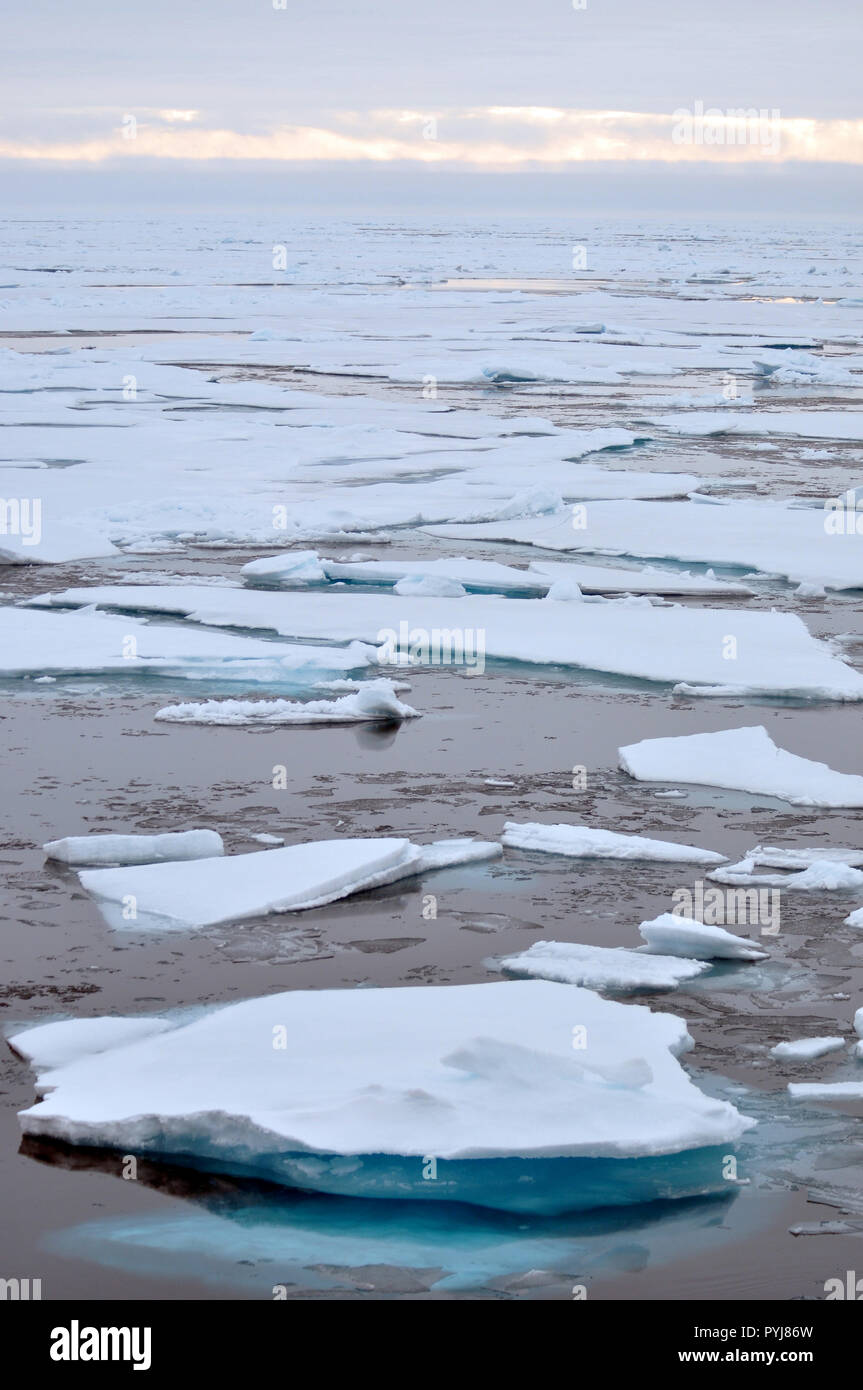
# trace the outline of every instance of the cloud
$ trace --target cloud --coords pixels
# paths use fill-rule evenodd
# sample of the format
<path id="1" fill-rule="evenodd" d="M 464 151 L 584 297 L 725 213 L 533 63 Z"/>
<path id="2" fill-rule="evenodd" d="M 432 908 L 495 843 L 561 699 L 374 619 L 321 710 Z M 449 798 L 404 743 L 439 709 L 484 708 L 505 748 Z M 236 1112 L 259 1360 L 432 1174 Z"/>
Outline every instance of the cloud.
<path id="1" fill-rule="evenodd" d="M 592 162 L 730 163 L 801 162 L 863 163 L 863 120 L 828 120 L 780 116 L 779 111 L 748 109 L 722 111 L 697 104 L 668 114 L 526 106 L 459 107 L 425 111 L 399 109 L 329 112 L 318 124 L 284 124 L 264 132 L 201 126 L 197 110 L 173 110 L 123 114 L 121 123 L 104 135 L 107 120 L 99 122 L 100 133 L 79 133 L 65 140 L 0 138 L 0 159 L 95 164 L 118 159 L 274 161 L 288 163 L 408 163 L 505 171 L 538 167 L 561 168 Z"/>

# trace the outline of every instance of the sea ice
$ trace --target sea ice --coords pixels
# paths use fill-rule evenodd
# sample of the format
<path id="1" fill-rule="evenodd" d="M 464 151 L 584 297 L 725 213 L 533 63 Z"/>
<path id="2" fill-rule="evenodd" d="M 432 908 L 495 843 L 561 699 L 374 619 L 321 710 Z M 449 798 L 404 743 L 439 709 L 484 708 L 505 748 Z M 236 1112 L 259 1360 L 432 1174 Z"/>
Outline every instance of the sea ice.
<path id="1" fill-rule="evenodd" d="M 707 785 L 772 796 L 800 806 L 833 807 L 863 807 L 863 776 L 834 771 L 824 764 L 779 749 L 762 725 L 713 732 L 645 740 L 619 749 L 620 767 L 638 780 Z"/>
<path id="2" fill-rule="evenodd" d="M 581 825 L 506 822 L 501 842 L 507 847 L 555 853 L 575 858 L 592 858 L 667 862 L 720 863 L 726 856 L 702 848 L 604 830 Z"/>
<path id="3" fill-rule="evenodd" d="M 720 927 L 705 924 L 698 921 L 671 913 L 665 913 L 652 920 L 643 922 L 639 926 L 640 933 L 647 943 L 647 950 L 654 954 L 677 956 L 699 960 L 712 960 L 717 959 L 754 961 L 766 958 L 769 954 L 750 940 L 736 936 Z"/>
<path id="4" fill-rule="evenodd" d="M 252 726 L 356 723 L 366 721 L 398 721 L 419 716 L 420 712 L 399 700 L 392 682 L 384 678 L 364 682 L 357 691 L 333 700 L 290 701 L 285 699 L 269 701 L 247 701 L 230 699 L 180 703 L 162 708 L 153 716 L 158 721 L 205 725 L 241 725 Z"/>
<path id="5" fill-rule="evenodd" d="M 443 841 L 427 846 L 414 845 L 406 838 L 366 838 L 324 840 L 198 862 L 167 863 L 142 867 L 83 871 L 79 876 L 82 886 L 103 904 L 103 913 L 112 925 L 196 928 L 272 913 L 298 911 L 320 906 L 350 895 L 444 866 L 495 857 L 502 852 L 498 844 L 466 840 Z M 127 904 L 134 903 L 134 911 L 130 916 Z"/>
<path id="6" fill-rule="evenodd" d="M 670 989 L 710 968 L 708 961 L 678 958 L 668 955 L 652 955 L 639 950 L 603 947 L 556 941 L 535 941 L 528 950 L 500 960 L 500 968 L 508 973 L 549 980 L 599 990 L 613 990 L 623 992 Z"/>
<path id="7" fill-rule="evenodd" d="M 42 847 L 47 857 L 74 866 L 97 865 L 139 865 L 209 858 L 222 855 L 224 848 L 221 836 L 213 830 L 202 829 L 153 835 L 94 834 L 78 837 L 69 837 L 47 843 Z"/>
<path id="8" fill-rule="evenodd" d="M 845 1038 L 837 1036 L 818 1037 L 789 1041 L 778 1044 L 770 1049 L 770 1055 L 780 1060 L 801 1061 L 815 1060 L 829 1053 L 843 1049 L 845 1045 Z"/>
<path id="9" fill-rule="evenodd" d="M 324 1192 L 383 1197 L 461 1200 L 516 1211 L 549 1211 L 631 1203 L 725 1189 L 719 1155 L 754 1123 L 728 1103 L 712 1099 L 697 1089 L 676 1058 L 693 1045 L 681 1018 L 607 1000 L 579 987 L 534 981 L 344 990 L 295 990 L 221 1007 L 193 1020 L 95 1054 L 80 1039 L 92 1021 L 52 1025 L 50 1069 L 38 1072 L 39 1101 L 19 1116 L 25 1134 L 188 1161 Z M 41 1028 L 10 1039 L 39 1063 Z M 429 1154 L 437 1158 L 439 1182 L 422 1181 Z M 573 1048 L 574 1020 L 584 1031 L 586 1048 Z M 64 1039 L 70 1061 L 58 1061 Z"/>
<path id="10" fill-rule="evenodd" d="M 785 694 L 802 698 L 863 699 L 863 677 L 811 636 L 802 620 L 788 612 L 631 606 L 626 600 L 599 605 L 473 595 L 452 599 L 417 598 L 390 594 L 279 592 L 194 585 L 115 585 L 71 589 L 30 600 L 35 605 L 106 607 L 183 616 L 198 623 L 272 631 L 289 638 L 384 644 L 379 659 L 410 663 L 410 646 L 421 651 L 416 664 L 477 664 L 458 651 L 482 640 L 484 656 L 505 660 L 566 665 L 666 684 L 688 679 L 707 687 L 726 684 L 731 664 L 738 685 L 753 694 Z M 728 633 L 735 634 L 737 655 L 733 662 L 725 657 Z"/>

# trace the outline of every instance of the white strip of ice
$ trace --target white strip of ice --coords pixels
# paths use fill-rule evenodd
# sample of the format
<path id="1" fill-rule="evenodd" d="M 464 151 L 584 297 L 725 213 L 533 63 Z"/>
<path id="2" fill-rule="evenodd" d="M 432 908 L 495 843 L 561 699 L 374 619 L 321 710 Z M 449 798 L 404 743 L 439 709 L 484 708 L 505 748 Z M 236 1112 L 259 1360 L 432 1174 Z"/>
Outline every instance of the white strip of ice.
<path id="1" fill-rule="evenodd" d="M 167 706 L 157 711 L 154 717 L 158 721 L 203 725 L 299 725 L 352 723 L 374 720 L 392 721 L 418 717 L 420 712 L 399 700 L 391 681 L 381 678 L 363 683 L 358 691 L 333 700 L 291 701 L 283 699 L 274 701 L 212 700 L 201 702 L 188 702 Z"/>
<path id="2" fill-rule="evenodd" d="M 805 583 L 836 589 L 863 587 L 863 548 L 856 530 L 856 512 L 826 511 L 821 507 L 794 507 L 784 502 L 744 500 L 713 507 L 678 501 L 598 501 L 585 504 L 576 515 L 571 508 L 551 515 L 473 525 L 426 526 L 430 535 L 458 540 L 503 539 L 550 550 L 716 564 L 745 568 L 783 577 L 796 584 Z"/>
<path id="3" fill-rule="evenodd" d="M 610 948 L 555 941 L 536 941 L 528 950 L 500 960 L 500 968 L 511 974 L 543 979 L 599 990 L 633 991 L 670 989 L 710 968 L 708 962 L 674 957 L 669 955 L 662 956 L 620 948 Z"/>
<path id="4" fill-rule="evenodd" d="M 678 956 L 699 960 L 722 959 L 752 961 L 764 959 L 770 954 L 748 939 L 737 936 L 721 928 L 671 913 L 665 913 L 652 920 L 643 922 L 639 926 L 640 933 L 647 943 L 647 950 L 654 954 Z"/>
<path id="5" fill-rule="evenodd" d="M 668 862 L 719 863 L 727 857 L 716 852 L 696 847 L 604 830 L 581 825 L 506 822 L 502 838 L 504 846 L 520 849 L 555 853 L 575 858 L 590 858 Z"/>
<path id="6" fill-rule="evenodd" d="M 619 749 L 620 766 L 637 780 L 707 785 L 772 796 L 800 806 L 837 807 L 863 807 L 863 776 L 834 771 L 824 764 L 779 749 L 762 725 L 714 732 L 644 740 Z"/>
<path id="7" fill-rule="evenodd" d="M 0 675 L 16 677 L 33 674 L 163 674 L 194 679 L 209 678 L 247 683 L 283 681 L 296 671 L 350 671 L 368 666 L 375 653 L 358 642 L 345 647 L 278 644 L 244 636 L 190 630 L 187 626 L 149 624 L 139 618 L 110 616 L 102 612 L 55 613 L 7 606 L 0 608 Z"/>
<path id="8" fill-rule="evenodd" d="M 831 1102 L 863 1101 L 863 1081 L 824 1083 L 815 1082 L 809 1083 L 789 1083 L 788 1088 L 789 1095 L 794 1099 Z"/>
<path id="9" fill-rule="evenodd" d="M 63 1024 L 72 1060 L 38 1076 L 43 1099 L 19 1116 L 24 1133 L 166 1156 L 178 1153 L 277 1172 L 286 1155 L 434 1155 L 440 1159 L 657 1156 L 733 1142 L 753 1124 L 732 1106 L 698 1091 L 676 1059 L 693 1044 L 681 1018 L 603 999 L 591 992 L 542 980 L 486 984 L 357 990 L 297 990 L 225 1006 L 193 1021 L 95 1055 L 82 1055 L 79 1022 Z M 305 1186 L 328 1188 L 328 1164 L 309 1164 Z M 38 1029 L 11 1039 L 39 1058 Z M 574 1024 L 584 1027 L 587 1047 L 579 1052 L 572 1045 Z M 53 1024 L 52 1053 L 56 1057 L 62 1035 Z"/>
<path id="10" fill-rule="evenodd" d="M 39 498 L 40 512 L 38 527 L 34 527 L 32 516 L 27 523 L 29 530 L 15 533 L 8 529 L 8 519 L 4 514 L 3 529 L 0 533 L 0 563 L 31 563 L 50 564 L 67 563 L 85 559 L 117 556 L 122 553 L 104 535 L 77 525 L 55 521 L 50 511 L 43 514 Z M 12 504 L 6 501 L 6 508 Z"/>
<path id="11" fill-rule="evenodd" d="M 807 868 L 815 862 L 826 861 L 842 863 L 857 867 L 863 866 L 863 850 L 829 846 L 817 847 L 794 847 L 758 845 L 744 855 L 744 859 L 752 862 L 756 866 L 794 870 Z"/>
<path id="12" fill-rule="evenodd" d="M 74 866 L 97 865 L 138 865 L 209 858 L 222 855 L 224 848 L 221 836 L 213 830 L 201 829 L 181 832 L 152 835 L 94 834 L 78 837 L 69 837 L 47 843 L 42 847 L 47 857 Z"/>
<path id="13" fill-rule="evenodd" d="M 381 659 L 408 666 L 411 646 L 419 652 L 419 664 L 476 666 L 479 649 L 490 658 L 571 666 L 667 684 L 688 679 L 707 686 L 726 684 L 731 667 L 737 684 L 752 693 L 795 695 L 800 698 L 863 699 L 863 677 L 811 636 L 802 620 L 792 613 L 675 607 L 632 607 L 625 601 L 598 604 L 475 596 L 453 599 L 420 598 L 385 594 L 280 592 L 187 585 L 117 585 L 70 589 L 33 600 L 33 604 L 114 607 L 187 616 L 193 622 L 273 631 L 287 637 L 339 641 L 357 640 L 385 645 Z M 726 659 L 728 634 L 736 638 L 736 658 Z"/>
<path id="14" fill-rule="evenodd" d="M 341 562 L 320 558 L 313 552 L 285 552 L 246 564 L 240 571 L 247 579 L 257 583 L 283 581 L 289 584 L 326 580 L 391 586 L 408 577 L 438 575 L 454 580 L 473 592 L 546 594 L 553 583 L 561 579 L 573 579 L 585 593 L 629 593 L 745 596 L 753 591 L 743 584 L 720 580 L 711 575 L 699 576 L 653 568 L 623 569 L 564 562 L 532 562 L 527 570 L 493 561 L 463 557 L 437 557 L 426 561 L 390 559 Z"/>
<path id="15" fill-rule="evenodd" d="M 818 891 L 852 891 L 863 889 L 863 872 L 847 864 L 833 860 L 816 860 L 800 871 L 774 874 L 759 874 L 754 872 L 756 861 L 747 857 L 736 864 L 709 872 L 708 877 L 717 882 L 732 885 L 752 885 L 758 887 L 774 887 L 791 890 Z"/>
<path id="16" fill-rule="evenodd" d="M 780 1060 L 801 1061 L 815 1060 L 829 1053 L 843 1049 L 845 1045 L 845 1038 L 837 1036 L 823 1036 L 819 1037 L 789 1041 L 778 1044 L 770 1049 L 770 1055 Z"/>
<path id="17" fill-rule="evenodd" d="M 467 840 L 444 841 L 426 847 L 415 845 L 405 838 L 367 838 L 326 840 L 196 862 L 168 863 L 131 868 L 89 870 L 78 874 L 83 887 L 106 906 L 105 916 L 120 926 L 203 927 L 271 913 L 298 911 L 326 904 L 349 895 L 441 867 L 500 856 L 501 845 Z M 116 909 L 134 902 L 134 916 L 119 919 Z"/>

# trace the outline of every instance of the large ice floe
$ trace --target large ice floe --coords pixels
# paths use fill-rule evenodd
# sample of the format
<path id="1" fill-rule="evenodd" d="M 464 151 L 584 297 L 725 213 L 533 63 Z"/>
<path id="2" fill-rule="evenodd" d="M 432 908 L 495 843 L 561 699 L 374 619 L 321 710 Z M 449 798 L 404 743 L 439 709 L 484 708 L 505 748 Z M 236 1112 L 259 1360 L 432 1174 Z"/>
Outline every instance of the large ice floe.
<path id="1" fill-rule="evenodd" d="M 288 1186 L 353 1196 L 457 1200 L 513 1211 L 566 1211 L 725 1191 L 722 1155 L 753 1124 L 730 1104 L 707 1097 L 695 1086 L 676 1059 L 693 1045 L 682 1018 L 602 999 L 592 992 L 541 980 L 472 985 L 288 992 L 222 1007 L 192 1021 L 133 1020 L 141 1035 L 123 1037 L 124 1020 L 111 1020 L 119 1034 L 113 1047 L 91 1019 L 20 1032 L 10 1042 L 37 1070 L 39 1101 L 19 1115 L 24 1134 L 129 1151 L 275 1180 Z M 429 1157 L 437 1159 L 436 1181 L 423 1180 Z M 587 1042 L 583 1048 L 573 1046 L 576 1025 Z"/>
<path id="2" fill-rule="evenodd" d="M 703 848 L 599 829 L 581 825 L 505 822 L 502 840 L 505 847 L 553 853 L 573 858 L 635 860 L 648 860 L 660 862 L 688 862 L 702 864 L 720 863 L 726 856 Z"/>
<path id="3" fill-rule="evenodd" d="M 406 838 L 367 838 L 325 840 L 209 860 L 152 864 L 139 867 L 94 869 L 80 872 L 81 885 L 97 899 L 109 924 L 122 928 L 197 928 L 269 914 L 299 911 L 327 904 L 350 895 L 440 868 L 498 857 L 502 852 L 500 844 L 462 839 L 439 841 L 427 846 L 416 845 Z"/>
<path id="4" fill-rule="evenodd" d="M 774 500 L 731 501 L 708 507 L 688 501 L 590 501 L 576 518 L 570 507 L 555 514 L 476 525 L 437 526 L 426 528 L 431 535 L 458 540 L 507 540 L 550 550 L 695 562 L 758 570 L 763 574 L 777 575 L 797 584 L 806 583 L 837 590 L 863 587 L 863 548 L 853 527 L 844 534 L 833 534 L 826 524 L 824 506 L 804 507 Z"/>
<path id="5" fill-rule="evenodd" d="M 369 721 L 399 721 L 420 716 L 418 711 L 399 700 L 392 682 L 383 678 L 363 682 L 358 690 L 337 698 L 305 701 L 273 700 L 246 701 L 230 699 L 180 703 L 162 708 L 154 716 L 157 721 L 206 725 L 249 726 L 331 724 L 353 723 Z"/>
<path id="6" fill-rule="evenodd" d="M 194 585 L 111 585 L 69 589 L 32 600 L 35 605 L 116 608 L 145 613 L 179 615 L 197 623 L 262 630 L 293 639 L 380 644 L 379 660 L 395 664 L 480 664 L 477 657 L 570 666 L 664 684 L 686 682 L 697 688 L 727 690 L 730 675 L 738 692 L 846 700 L 863 700 L 863 677 L 812 636 L 800 618 L 792 613 L 650 606 L 648 600 L 558 601 L 470 595 L 457 599 L 357 593 L 284 593 Z M 736 638 L 736 658 L 727 658 L 727 634 Z"/>
<path id="7" fill-rule="evenodd" d="M 863 776 L 835 771 L 825 764 L 798 756 L 778 747 L 762 725 L 706 733 L 649 739 L 619 749 L 620 766 L 637 780 L 706 785 L 772 796 L 800 806 L 834 808 L 863 806 Z"/>
<path id="8" fill-rule="evenodd" d="M 17 677 L 34 674 L 157 675 L 202 679 L 279 684 L 304 671 L 319 675 L 363 669 L 374 659 L 374 651 L 356 642 L 346 647 L 279 644 L 248 637 L 210 631 L 195 631 L 183 626 L 155 623 L 93 611 L 54 613 L 8 606 L 0 608 L 0 677 Z"/>

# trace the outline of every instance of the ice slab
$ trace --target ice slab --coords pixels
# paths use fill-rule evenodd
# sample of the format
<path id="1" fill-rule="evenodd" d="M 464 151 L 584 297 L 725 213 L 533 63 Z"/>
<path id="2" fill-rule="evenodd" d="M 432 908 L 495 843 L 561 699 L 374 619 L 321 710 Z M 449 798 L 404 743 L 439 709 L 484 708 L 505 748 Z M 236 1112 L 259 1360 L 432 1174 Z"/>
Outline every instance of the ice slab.
<path id="1" fill-rule="evenodd" d="M 708 877 L 719 883 L 743 886 L 748 885 L 807 891 L 853 891 L 863 889 L 863 872 L 846 863 L 828 859 L 812 861 L 806 868 L 794 872 L 774 874 L 760 874 L 755 872 L 756 860 L 748 857 L 738 863 L 710 872 Z"/>
<path id="2" fill-rule="evenodd" d="M 770 1055 L 780 1060 L 801 1061 L 815 1060 L 832 1052 L 845 1049 L 845 1038 L 838 1036 L 824 1036 L 812 1038 L 788 1041 L 776 1045 L 770 1049 Z"/>
<path id="3" fill-rule="evenodd" d="M 505 822 L 502 842 L 506 847 L 555 853 L 574 858 L 593 858 L 669 862 L 720 863 L 726 856 L 702 848 L 603 830 L 581 825 L 526 823 Z"/>
<path id="4" fill-rule="evenodd" d="M 623 599 L 600 604 L 468 595 L 454 599 L 355 593 L 285 593 L 188 585 L 115 585 L 69 589 L 32 600 L 37 605 L 118 607 L 140 612 L 182 615 L 197 623 L 272 631 L 288 638 L 383 644 L 379 659 L 396 664 L 451 664 L 478 665 L 479 656 L 515 661 L 572 666 L 666 684 L 686 680 L 709 687 L 726 685 L 731 667 L 738 687 L 754 694 L 782 694 L 802 698 L 863 699 L 863 677 L 811 636 L 802 620 L 792 613 L 640 606 Z M 736 636 L 736 658 L 726 659 L 728 633 Z"/>
<path id="5" fill-rule="evenodd" d="M 502 959 L 499 963 L 501 969 L 511 974 L 549 980 L 593 989 L 626 992 L 670 989 L 710 968 L 706 961 L 647 954 L 639 950 L 602 947 L 555 941 L 536 941 L 528 950 Z"/>
<path id="6" fill-rule="evenodd" d="M 729 1104 L 707 1097 L 693 1084 L 676 1058 L 692 1045 L 684 1021 L 672 1015 L 609 1001 L 585 990 L 543 981 L 355 990 L 297 990 L 232 1004 L 148 1038 L 82 1056 L 76 1021 L 64 1025 L 72 1060 L 39 1074 L 40 1101 L 19 1116 L 26 1134 L 192 1161 L 321 1191 L 368 1196 L 467 1200 L 513 1210 L 551 1210 L 626 1203 L 723 1189 L 721 1150 L 754 1124 Z M 430 1154 L 438 1158 L 446 1183 L 422 1182 L 422 1165 Z M 586 1049 L 573 1049 L 573 1020 L 585 1028 Z M 23 1042 L 38 1057 L 39 1042 L 32 1029 Z M 539 1163 L 564 1158 L 582 1163 Z"/>
<path id="7" fill-rule="evenodd" d="M 438 557 L 424 561 L 392 559 L 339 562 L 320 558 L 313 552 L 287 552 L 246 564 L 241 571 L 247 582 L 254 584 L 293 584 L 310 579 L 392 586 L 411 577 L 441 576 L 455 581 L 471 592 L 546 594 L 553 583 L 563 579 L 572 579 L 587 593 L 611 594 L 620 593 L 675 595 L 679 594 L 740 596 L 752 594 L 752 590 L 745 585 L 717 579 L 712 575 L 701 576 L 649 568 L 621 569 L 568 562 L 532 562 L 527 569 L 494 561 L 460 557 Z"/>
<path id="8" fill-rule="evenodd" d="M 762 725 L 715 732 L 645 740 L 619 749 L 620 767 L 638 780 L 707 785 L 772 796 L 800 806 L 833 807 L 863 807 L 863 776 L 838 772 L 821 763 L 787 752 L 776 745 Z"/>
<path id="9" fill-rule="evenodd" d="M 731 501 L 721 506 L 704 506 L 688 501 L 596 501 L 585 505 L 578 517 L 569 509 L 552 515 L 472 525 L 428 526 L 428 534 L 456 540 L 507 540 L 551 550 L 728 565 L 780 576 L 795 584 L 805 583 L 833 589 L 863 588 L 863 549 L 853 528 L 835 535 L 826 528 L 830 514 L 823 507 L 794 507 L 783 501 Z"/>
<path id="10" fill-rule="evenodd" d="M 56 521 L 49 515 L 40 518 L 38 528 L 33 529 L 33 518 L 28 523 L 29 533 L 16 534 L 6 529 L 6 521 L 0 533 L 0 564 L 58 564 L 87 559 L 117 556 L 122 553 L 105 535 L 74 525 Z"/>
<path id="11" fill-rule="evenodd" d="M 34 674 L 160 674 L 195 679 L 208 678 L 254 684 L 261 682 L 285 682 L 295 672 L 342 672 L 367 667 L 375 654 L 357 642 L 345 647 L 280 644 L 224 633 L 195 631 L 183 626 L 147 623 L 138 618 L 113 616 L 93 611 L 58 613 L 9 606 L 0 608 L 0 676 L 15 677 Z"/>
<path id="12" fill-rule="evenodd" d="M 399 700 L 392 682 L 382 678 L 364 683 L 357 691 L 332 700 L 325 699 L 302 702 L 285 700 L 263 701 L 248 701 L 227 699 L 180 703 L 162 708 L 153 716 L 158 721 L 204 725 L 251 726 L 355 723 L 366 721 L 399 721 L 420 716 L 420 712 Z"/>
<path id="13" fill-rule="evenodd" d="M 699 960 L 735 960 L 754 961 L 766 958 L 769 953 L 748 939 L 737 936 L 721 928 L 671 913 L 665 913 L 649 921 L 642 922 L 638 928 L 647 945 L 647 950 L 654 954 L 678 956 Z"/>
<path id="14" fill-rule="evenodd" d="M 333 902 L 349 895 L 443 866 L 499 856 L 500 845 L 466 840 L 447 841 L 425 847 L 412 844 L 407 838 L 369 838 L 327 840 L 197 862 L 176 862 L 134 868 L 89 870 L 79 874 L 82 886 L 103 904 L 103 912 L 112 925 L 198 928 L 266 914 L 299 911 Z M 128 904 L 135 905 L 130 916 Z"/>
<path id="15" fill-rule="evenodd" d="M 200 829 L 181 832 L 152 835 L 93 834 L 79 837 L 69 837 L 47 843 L 42 847 L 47 857 L 74 866 L 97 865 L 139 865 L 172 861 L 195 860 L 219 856 L 225 853 L 221 835 L 212 830 Z"/>

